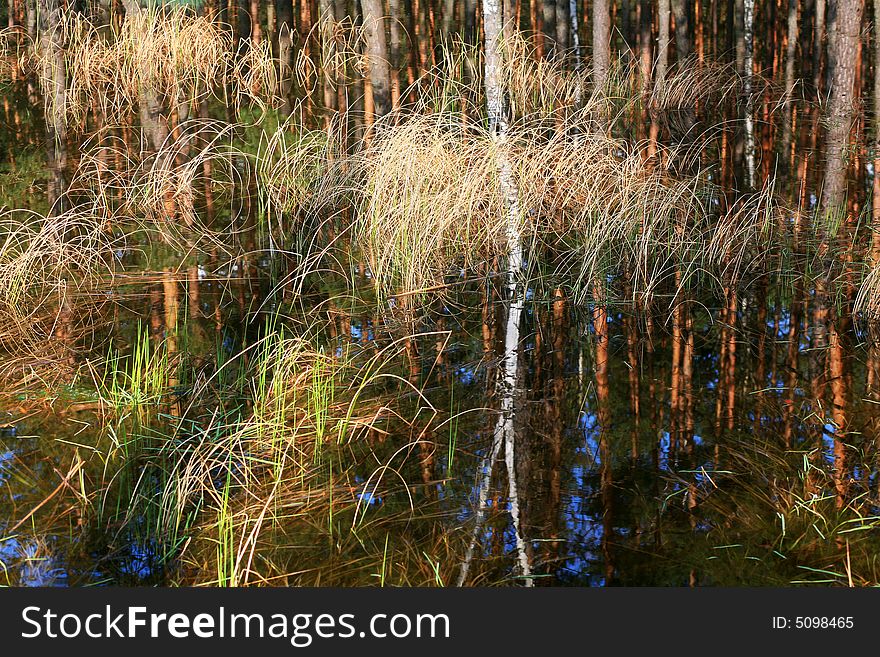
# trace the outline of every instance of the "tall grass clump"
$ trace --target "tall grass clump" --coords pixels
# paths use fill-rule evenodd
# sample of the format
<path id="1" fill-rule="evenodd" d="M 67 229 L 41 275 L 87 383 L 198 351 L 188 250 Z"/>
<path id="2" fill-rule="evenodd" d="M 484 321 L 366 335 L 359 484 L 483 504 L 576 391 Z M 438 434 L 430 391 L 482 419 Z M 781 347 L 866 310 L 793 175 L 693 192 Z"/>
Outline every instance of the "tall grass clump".
<path id="1" fill-rule="evenodd" d="M 229 101 L 237 106 L 251 102 L 274 103 L 277 96 L 278 84 L 275 62 L 266 48 L 248 48 L 246 57 L 236 63 L 230 32 L 219 23 L 194 13 L 185 7 L 159 6 L 153 5 L 133 15 L 127 15 L 118 31 L 99 30 L 86 16 L 78 12 L 63 12 L 58 26 L 64 45 L 64 59 L 68 80 L 68 92 L 59 97 L 52 91 L 53 79 L 39 78 L 47 116 L 63 115 L 76 131 L 86 125 L 85 118 L 90 109 L 98 108 L 107 116 L 123 116 L 137 106 L 145 88 L 174 104 L 193 106 L 213 93 L 222 99 L 228 84 L 234 95 Z M 32 46 L 21 53 L 24 71 L 49 70 L 42 59 L 52 56 L 51 49 L 41 47 L 41 40 L 51 39 L 53 35 L 43 31 Z"/>
<path id="2" fill-rule="evenodd" d="M 83 212 L 70 211 L 54 216 L 43 216 L 32 212 L 9 210 L 0 215 L 0 347 L 7 356 L 6 366 L 17 366 L 19 358 L 47 367 L 65 362 L 72 356 L 80 326 L 75 309 L 93 292 L 112 278 L 113 266 L 109 259 L 114 243 L 102 219 Z"/>

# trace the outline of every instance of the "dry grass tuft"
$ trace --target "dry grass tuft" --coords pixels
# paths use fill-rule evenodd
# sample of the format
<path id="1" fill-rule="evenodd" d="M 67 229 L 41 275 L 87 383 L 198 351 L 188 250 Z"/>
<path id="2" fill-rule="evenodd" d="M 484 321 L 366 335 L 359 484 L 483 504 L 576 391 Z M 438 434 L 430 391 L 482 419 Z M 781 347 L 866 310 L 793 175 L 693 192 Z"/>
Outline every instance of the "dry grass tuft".
<path id="1" fill-rule="evenodd" d="M 267 46 L 251 46 L 235 65 L 230 33 L 219 24 L 207 18 L 195 15 L 184 7 L 147 9 L 134 16 L 126 16 L 119 33 L 109 34 L 101 31 L 79 12 L 64 12 L 58 29 L 63 45 L 68 87 L 67 93 L 59 100 L 52 91 L 53 80 L 41 75 L 40 81 L 48 117 L 60 112 L 74 129 L 84 125 L 87 113 L 95 107 L 109 116 L 122 116 L 137 105 L 142 90 L 149 89 L 174 103 L 195 104 L 209 95 L 225 89 L 227 81 L 232 85 L 236 105 L 253 102 L 262 105 L 276 102 L 279 85 L 276 65 Z M 43 32 L 22 57 L 26 69 L 38 73 L 52 70 L 51 49 L 43 47 L 42 43 L 56 35 Z M 53 107 L 61 99 L 62 107 Z"/>

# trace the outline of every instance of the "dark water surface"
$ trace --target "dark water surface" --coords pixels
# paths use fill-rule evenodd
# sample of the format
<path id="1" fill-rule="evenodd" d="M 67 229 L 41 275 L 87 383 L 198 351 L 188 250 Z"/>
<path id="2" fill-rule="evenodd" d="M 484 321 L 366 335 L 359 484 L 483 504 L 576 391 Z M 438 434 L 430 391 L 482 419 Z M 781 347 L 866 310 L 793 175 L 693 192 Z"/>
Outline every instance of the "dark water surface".
<path id="1" fill-rule="evenodd" d="M 515 419 L 518 520 L 526 554 L 521 558 L 510 508 L 508 479 L 500 461 L 493 466 L 485 519 L 475 513 L 491 447 L 498 402 L 493 383 L 503 310 L 479 285 L 434 304 L 424 319 L 408 326 L 397 311 L 365 306 L 352 313 L 336 307 L 321 337 L 326 347 L 367 359 L 416 329 L 407 346 L 409 368 L 391 363 L 389 384 L 382 394 L 407 420 L 392 430 L 359 434 L 359 445 L 339 450 L 337 470 L 347 469 L 345 499 L 283 520 L 262 549 L 279 560 L 265 570 L 303 584 L 453 584 L 475 536 L 468 573 L 473 584 L 522 580 L 519 560 L 525 557 L 536 585 L 777 585 L 793 583 L 844 583 L 873 573 L 878 494 L 875 415 L 876 392 L 866 385 L 876 355 L 850 326 L 841 342 L 842 382 L 830 381 L 822 364 L 830 347 L 817 348 L 814 326 L 793 327 L 791 305 L 777 289 L 739 300 L 734 327 L 721 325 L 720 309 L 691 302 L 685 312 L 633 312 L 632 306 L 609 306 L 606 337 L 598 342 L 593 311 L 534 289 L 523 319 Z M 5 535 L 0 550 L 9 583 L 36 585 L 134 584 L 199 581 L 205 573 L 173 556 L 189 539 L 153 533 L 149 509 L 122 520 L 126 509 L 150 504 L 151 485 L 114 489 L 108 443 L 117 439 L 85 377 L 59 391 L 24 391 L 5 401 L 0 470 Z M 167 348 L 168 311 L 179 314 L 173 355 L 179 375 L 138 430 L 148 442 L 190 421 L 203 426 L 218 406 L 247 408 L 246 394 L 232 393 L 234 373 L 221 385 L 217 368 L 255 342 L 283 304 L 283 290 L 267 298 L 269 272 L 253 263 L 233 280 L 216 279 L 209 263 L 147 277 L 118 290 L 119 300 L 106 304 L 86 351 L 98 364 L 109 350 L 131 351 L 139 333 L 146 329 L 153 349 Z M 152 443 L 139 462 L 138 477 L 156 477 L 172 456 L 151 456 Z M 210 397 L 190 397 L 200 379 L 213 379 Z M 315 290 L 312 307 L 326 311 L 326 293 Z M 693 367 L 671 365 L 686 350 L 692 354 Z M 151 494 L 161 496 L 158 478 Z"/>

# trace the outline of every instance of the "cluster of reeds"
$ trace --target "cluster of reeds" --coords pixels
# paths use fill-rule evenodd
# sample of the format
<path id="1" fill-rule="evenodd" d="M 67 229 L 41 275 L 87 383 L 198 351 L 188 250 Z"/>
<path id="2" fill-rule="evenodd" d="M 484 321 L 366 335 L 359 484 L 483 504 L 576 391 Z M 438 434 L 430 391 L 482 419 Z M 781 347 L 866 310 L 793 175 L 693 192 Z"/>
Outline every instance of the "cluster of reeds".
<path id="1" fill-rule="evenodd" d="M 505 200 L 499 180 L 501 161 L 509 162 L 517 185 L 520 231 L 531 245 L 554 253 L 556 279 L 583 301 L 594 283 L 626 265 L 634 293 L 650 295 L 667 280 L 683 286 L 700 276 L 721 280 L 740 274 L 745 264 L 763 261 L 773 247 L 781 213 L 771 187 L 728 203 L 712 180 L 710 171 L 692 170 L 713 131 L 690 117 L 690 130 L 703 134 L 646 159 L 646 145 L 621 128 L 639 103 L 648 103 L 655 114 L 670 115 L 698 106 L 720 105 L 740 84 L 725 66 L 676 66 L 663 86 L 646 90 L 633 83 L 632 69 L 621 66 L 609 78 L 610 89 L 594 90 L 584 69 L 570 70 L 563 60 L 537 61 L 521 36 L 505 42 L 504 84 L 513 119 L 502 144 L 489 134 L 476 108 L 482 104 L 480 66 L 467 63 L 479 53 L 463 44 L 451 44 L 414 105 L 377 120 L 361 141 L 345 153 L 333 125 L 322 134 L 292 124 L 269 138 L 255 159 L 261 186 L 270 202 L 301 224 L 345 207 L 355 209 L 352 241 L 365 252 L 376 286 L 383 295 L 442 288 L 449 274 L 460 274 L 504 254 L 506 246 Z"/>
<path id="2" fill-rule="evenodd" d="M 110 33 L 99 29 L 79 12 L 62 12 L 57 35 L 43 30 L 33 45 L 21 51 L 22 69 L 39 74 L 47 116 L 62 115 L 74 129 L 84 125 L 87 112 L 97 108 L 107 116 L 123 116 L 137 105 L 145 90 L 149 90 L 176 103 L 194 105 L 210 94 L 225 94 L 227 80 L 235 96 L 229 102 L 273 102 L 278 90 L 277 66 L 266 48 L 249 47 L 245 58 L 234 58 L 230 33 L 217 22 L 194 14 L 185 7 L 152 7 L 133 15 L 127 15 L 118 32 Z M 54 55 L 51 48 L 42 47 L 42 41 L 58 37 L 64 45 L 64 62 L 67 78 L 67 92 L 60 96 L 54 90 L 55 81 L 40 73 L 52 69 L 52 63 L 43 60 Z"/>
<path id="3" fill-rule="evenodd" d="M 94 456 L 104 474 L 95 481 L 97 503 L 88 524 L 151 547 L 155 569 L 172 569 L 179 581 L 194 584 L 235 585 L 259 584 L 306 574 L 295 562 L 310 558 L 317 536 L 322 551 L 337 542 L 349 550 L 364 549 L 349 533 L 372 520 L 373 501 L 396 496 L 404 501 L 392 514 L 393 522 L 401 522 L 406 510 L 414 512 L 405 465 L 436 414 L 421 392 L 395 374 L 405 350 L 404 341 L 395 341 L 377 352 L 349 345 L 332 355 L 303 338 L 287 335 L 281 326 L 270 320 L 261 339 L 219 365 L 211 376 L 193 382 L 183 395 L 172 383 L 181 380 L 181 361 L 173 359 L 165 342 L 155 343 L 141 330 L 126 357 L 113 352 L 103 365 L 99 392 L 108 439 Z M 413 434 L 413 443 L 391 445 L 391 457 L 379 456 L 386 435 Z M 373 464 L 351 455 L 373 455 Z"/>
<path id="4" fill-rule="evenodd" d="M 365 29 L 363 25 L 355 25 L 350 17 L 345 17 L 340 20 L 329 14 L 322 14 L 309 37 L 314 37 L 318 44 L 317 64 L 327 77 L 328 84 L 334 86 L 345 79 L 353 71 L 363 71 L 366 63 L 363 44 Z M 300 50 L 297 56 L 296 74 L 301 87 L 312 91 L 312 86 L 317 78 L 314 74 L 314 65 L 305 50 Z"/>
<path id="5" fill-rule="evenodd" d="M 876 496 L 868 481 L 853 481 L 851 494 L 844 498 L 839 495 L 840 478 L 850 476 L 837 470 L 828 449 L 822 446 L 805 447 L 801 450 L 786 450 L 778 443 L 750 435 L 749 439 L 734 440 L 725 445 L 723 467 L 711 472 L 699 471 L 687 475 L 688 481 L 679 481 L 686 488 L 696 486 L 696 512 L 709 521 L 705 529 L 713 545 L 724 546 L 715 550 L 712 559 L 725 559 L 729 568 L 744 568 L 749 561 L 753 562 L 751 568 L 760 569 L 761 560 L 790 560 L 790 580 L 776 585 L 806 584 L 877 585 L 879 575 L 874 557 L 876 546 L 873 538 L 880 521 L 876 508 Z M 706 564 L 707 571 L 715 571 L 717 566 Z"/>
<path id="6" fill-rule="evenodd" d="M 76 337 L 82 327 L 74 310 L 81 305 L 82 295 L 96 290 L 112 277 L 113 266 L 108 257 L 112 253 L 113 239 L 106 231 L 106 224 L 89 213 L 71 211 L 48 217 L 25 211 L 5 210 L 0 217 L 0 321 L 3 327 L 0 333 L 0 349 L 4 354 L 4 375 L 25 378 L 36 371 L 67 363 L 75 353 Z"/>
<path id="7" fill-rule="evenodd" d="M 358 220 L 356 235 L 363 243 L 377 285 L 385 295 L 441 287 L 448 275 L 503 254 L 505 246 L 504 199 L 499 183 L 499 148 L 504 148 L 518 184 L 520 231 L 530 242 L 556 253 L 555 278 L 578 295 L 587 293 L 592 283 L 627 264 L 636 291 L 647 295 L 682 270 L 686 279 L 702 275 L 721 279 L 768 254 L 779 214 L 770 189 L 744 198 L 729 206 L 703 175 L 683 176 L 670 170 L 671 165 L 647 165 L 640 147 L 592 129 L 593 117 L 586 111 L 567 117 L 559 129 L 547 133 L 542 115 L 532 126 L 524 118 L 511 126 L 502 147 L 477 123 L 463 123 L 459 114 L 402 115 L 397 124 L 377 125 L 368 145 L 347 160 L 347 176 L 338 178 L 354 193 Z M 676 162 L 674 154 L 663 161 Z"/>

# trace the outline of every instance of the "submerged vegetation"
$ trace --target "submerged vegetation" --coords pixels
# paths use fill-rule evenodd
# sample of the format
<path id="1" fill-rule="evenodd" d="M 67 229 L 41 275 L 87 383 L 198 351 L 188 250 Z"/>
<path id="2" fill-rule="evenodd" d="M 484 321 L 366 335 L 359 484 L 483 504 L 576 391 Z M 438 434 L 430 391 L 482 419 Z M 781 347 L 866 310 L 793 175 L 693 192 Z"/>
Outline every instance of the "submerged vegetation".
<path id="1" fill-rule="evenodd" d="M 613 3 L 621 31 L 611 40 L 609 3 L 518 3 L 439 3 L 323 2 L 83 3 L 11 0 L 1 36 L 6 164 L 0 171 L 0 488 L 0 584 L 323 585 L 667 584 L 678 585 L 877 584 L 878 467 L 876 406 L 880 401 L 880 249 L 868 189 L 880 190 L 864 144 L 865 123 L 836 93 L 855 84 L 840 33 L 852 18 L 841 0 L 826 55 L 794 72 L 798 21 L 823 33 L 817 13 L 793 0 L 795 32 L 773 14 L 767 46 L 755 44 L 756 22 L 718 26 L 719 3 L 676 6 L 672 42 L 668 2 L 652 26 L 653 2 Z M 591 59 L 580 45 L 584 8 L 595 21 Z M 771 78 L 780 57 L 787 58 L 784 89 Z M 37 148 L 45 151 L 46 168 L 32 164 Z"/>

